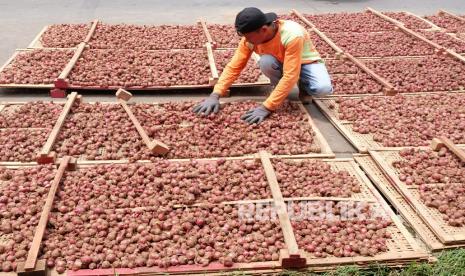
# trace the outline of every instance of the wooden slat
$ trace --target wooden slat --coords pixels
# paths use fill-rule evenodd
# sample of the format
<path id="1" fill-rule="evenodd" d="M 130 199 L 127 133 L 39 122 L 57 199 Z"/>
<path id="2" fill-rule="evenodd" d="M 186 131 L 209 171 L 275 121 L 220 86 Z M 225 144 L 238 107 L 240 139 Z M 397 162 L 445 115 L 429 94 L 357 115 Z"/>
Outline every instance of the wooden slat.
<path id="1" fill-rule="evenodd" d="M 28 48 L 43 48 L 43 46 L 40 40 L 41 37 L 46 31 L 50 26 L 51 25 L 46 25 L 48 26 L 44 26 L 41 30 L 36 36 L 33 40 L 28 46 Z"/>
<path id="2" fill-rule="evenodd" d="M 207 43 L 208 42 L 213 46 L 214 46 L 216 42 L 214 41 L 213 40 L 206 24 L 205 20 L 202 18 L 198 20 L 198 22 L 201 26 L 203 30 L 204 34 L 207 39 Z"/>
<path id="3" fill-rule="evenodd" d="M 57 81 L 62 81 L 67 82 L 66 80 L 69 74 L 80 57 L 82 53 L 86 46 L 87 45 L 83 42 L 81 42 L 74 53 L 73 57 L 70 59 L 68 63 L 62 71 L 55 82 L 56 85 Z M 56 87 L 59 88 L 67 88 L 65 87 Z"/>
<path id="4" fill-rule="evenodd" d="M 287 208 L 284 200 L 271 162 L 269 153 L 265 151 L 260 151 L 259 154 L 261 161 L 273 198 L 277 214 L 279 218 L 280 224 L 287 249 L 290 258 L 300 259 L 300 254 L 299 250 L 292 227 L 290 219 L 287 212 Z"/>
<path id="5" fill-rule="evenodd" d="M 347 197 L 349 198 L 337 197 L 320 197 L 314 196 L 316 197 L 295 197 L 285 198 L 284 201 L 344 201 L 361 202 L 374 203 L 378 201 L 371 199 L 361 199 L 353 198 Z"/>
<path id="6" fill-rule="evenodd" d="M 53 180 L 41 214 L 39 222 L 36 228 L 33 240 L 30 248 L 28 254 L 25 264 L 24 269 L 26 270 L 30 270 L 34 269 L 38 255 L 40 247 L 47 223 L 57 189 L 66 168 L 72 157 L 66 156 L 68 157 L 63 158 Z"/>
<path id="7" fill-rule="evenodd" d="M 7 88 L 34 88 L 39 89 L 52 88 L 55 86 L 52 84 L 0 84 L 0 87 Z"/>
<path id="8" fill-rule="evenodd" d="M 360 168 L 356 162 L 352 160 L 351 163 L 357 172 L 359 176 L 361 176 L 364 181 L 366 185 L 383 209 L 389 216 L 405 238 L 406 238 L 409 244 L 417 253 L 422 251 L 411 235 L 387 203 L 383 198 Z"/>
<path id="9" fill-rule="evenodd" d="M 428 220 L 429 214 L 426 206 L 414 197 L 404 183 L 400 181 L 396 174 L 390 166 L 390 165 L 386 163 L 382 156 L 378 152 L 374 151 L 368 151 L 373 158 L 377 165 L 381 168 L 383 172 L 400 193 L 404 196 L 405 200 L 414 208 L 415 208 L 420 215 L 423 221 L 430 226 L 431 229 L 439 239 L 443 243 L 449 244 L 457 242 L 457 237 L 454 235 L 450 235 L 444 231 L 441 227 L 439 227 L 433 222 Z"/>
<path id="10" fill-rule="evenodd" d="M 372 70 L 367 67 L 363 62 L 354 57 L 350 54 L 346 52 L 344 52 L 344 56 L 346 57 L 359 67 L 361 69 L 375 79 L 390 91 L 395 91 L 395 90 L 394 86 L 385 79 L 377 74 Z"/>
<path id="11" fill-rule="evenodd" d="M 284 201 L 274 170 L 273 166 L 270 159 L 270 154 L 265 151 L 261 151 L 260 150 L 259 155 L 265 174 L 270 187 L 271 192 L 275 201 Z"/>
<path id="12" fill-rule="evenodd" d="M 98 25 L 99 21 L 100 20 L 96 19 L 92 21 L 92 24 L 90 29 L 83 42 L 87 44 L 87 42 L 88 44 L 93 35 Z"/>
<path id="13" fill-rule="evenodd" d="M 387 199 L 407 223 L 427 246 L 427 247 L 433 251 L 437 251 L 449 248 L 454 248 L 459 245 L 446 245 L 440 242 L 433 232 L 431 230 L 422 220 L 418 215 L 415 209 L 409 204 L 405 200 L 403 196 L 391 183 L 369 155 L 361 155 L 359 154 L 354 156 L 355 161 L 358 163 L 367 174 L 374 184 Z"/>
<path id="14" fill-rule="evenodd" d="M 216 65 L 212 48 L 212 44 L 207 42 L 205 45 L 207 52 L 209 63 L 210 68 L 212 76 L 209 84 L 212 85 L 216 84 L 217 81 L 219 77 L 218 72 Z"/>
<path id="15" fill-rule="evenodd" d="M 390 95 L 396 94 L 394 86 L 385 79 L 380 76 L 370 69 L 362 62 L 351 55 L 351 54 L 344 51 L 338 46 L 322 32 L 312 23 L 296 10 L 291 10 L 295 15 L 310 27 L 311 27 L 313 31 L 337 52 L 337 54 L 343 54 L 350 60 L 360 68 L 379 82 L 387 89 L 387 94 Z"/>
<path id="16" fill-rule="evenodd" d="M 367 8 L 368 11 L 381 18 L 387 21 L 396 25 L 399 29 L 408 34 L 430 45 L 440 51 L 444 51 L 446 49 L 445 48 L 438 44 L 430 40 L 429 40 L 420 34 L 404 26 L 403 24 L 393 23 L 393 20 L 398 23 L 398 21 L 384 15 L 380 12 L 372 8 Z"/>
<path id="17" fill-rule="evenodd" d="M 418 15 L 408 11 L 403 12 L 408 15 L 412 16 L 422 21 L 431 26 L 431 30 L 434 31 L 432 30 L 437 31 L 442 29 L 440 27 L 436 25 L 432 22 Z"/>
<path id="18" fill-rule="evenodd" d="M 465 63 L 465 57 L 461 55 L 450 49 L 446 49 L 446 54 L 448 54 L 448 55 L 457 59 L 464 63 Z"/>
<path id="19" fill-rule="evenodd" d="M 71 109 L 78 95 L 77 92 L 72 92 L 69 96 L 68 94 L 68 99 L 64 106 L 64 107 L 53 128 L 49 135 L 47 140 L 45 144 L 40 152 L 40 157 L 45 157 L 49 155 L 53 145 L 55 142 L 59 133 L 59 132 L 63 125 L 65 120 Z"/>
<path id="20" fill-rule="evenodd" d="M 367 6 L 366 11 L 370 12 L 383 19 L 397 26 L 403 26 L 405 25 L 401 22 L 386 15 L 382 14 L 382 13 L 375 10 Z"/>
<path id="21" fill-rule="evenodd" d="M 450 139 L 446 137 L 440 137 L 439 139 L 435 137 L 432 141 L 431 146 L 433 150 L 438 151 L 441 147 L 445 146 L 446 147 L 456 155 L 461 161 L 465 162 L 465 151 L 461 149 L 456 145 Z"/>
<path id="22" fill-rule="evenodd" d="M 443 9 L 439 10 L 439 12 L 440 15 L 443 14 L 447 15 L 455 19 L 460 21 L 465 22 L 465 18 L 458 16 L 454 14 Z"/>
<path id="23" fill-rule="evenodd" d="M 156 140 L 151 141 L 147 134 L 139 122 L 130 109 L 125 101 L 121 99 L 118 99 L 118 100 L 120 104 L 124 109 L 133 123 L 142 139 L 149 149 L 153 153 L 162 155 L 167 153 L 169 151 L 169 147 L 167 145 L 160 141 Z"/>
<path id="24" fill-rule="evenodd" d="M 294 14 L 301 20 L 311 28 L 313 32 L 314 32 L 322 39 L 332 48 L 336 51 L 336 54 L 340 54 L 344 52 L 340 47 L 339 47 L 322 32 L 311 22 L 307 19 L 299 12 L 296 10 L 294 9 L 290 12 Z"/>

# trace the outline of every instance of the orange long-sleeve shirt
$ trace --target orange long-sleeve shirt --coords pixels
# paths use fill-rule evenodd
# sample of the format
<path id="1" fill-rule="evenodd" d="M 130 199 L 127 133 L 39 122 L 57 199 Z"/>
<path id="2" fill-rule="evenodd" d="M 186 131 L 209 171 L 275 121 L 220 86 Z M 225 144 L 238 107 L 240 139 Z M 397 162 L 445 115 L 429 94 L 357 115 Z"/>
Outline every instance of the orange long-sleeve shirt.
<path id="1" fill-rule="evenodd" d="M 260 55 L 268 54 L 273 56 L 283 64 L 283 76 L 263 105 L 270 110 L 275 110 L 281 105 L 297 82 L 300 75 L 301 65 L 314 62 L 320 60 L 321 58 L 310 39 L 309 33 L 302 26 L 295 22 L 287 20 L 277 20 L 278 28 L 276 34 L 270 41 L 258 45 L 254 45 L 242 38 L 236 51 L 232 59 L 224 69 L 213 91 L 214 92 L 224 96 L 227 90 L 238 77 L 250 58 L 253 52 L 255 52 Z"/>

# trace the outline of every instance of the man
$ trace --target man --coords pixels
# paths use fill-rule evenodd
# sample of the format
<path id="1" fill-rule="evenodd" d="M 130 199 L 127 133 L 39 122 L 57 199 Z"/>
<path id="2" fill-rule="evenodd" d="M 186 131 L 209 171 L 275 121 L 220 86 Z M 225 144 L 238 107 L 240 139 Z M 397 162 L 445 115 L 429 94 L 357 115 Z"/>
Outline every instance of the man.
<path id="1" fill-rule="evenodd" d="M 277 20 L 277 16 L 274 12 L 265 14 L 257 8 L 251 7 L 243 9 L 236 17 L 235 27 L 238 34 L 243 37 L 232 59 L 224 69 L 210 96 L 193 108 L 194 113 L 206 115 L 219 112 L 219 97 L 224 96 L 227 90 L 238 77 L 254 51 L 260 55 L 259 65 L 262 72 L 269 78 L 274 90 L 263 104 L 245 113 L 241 118 L 249 123 L 261 123 L 268 115 L 279 107 L 285 100 L 297 82 L 300 91 L 315 96 L 319 96 L 333 93 L 331 81 L 325 65 L 310 39 L 309 34 L 302 26 L 295 22 L 288 20 Z"/>

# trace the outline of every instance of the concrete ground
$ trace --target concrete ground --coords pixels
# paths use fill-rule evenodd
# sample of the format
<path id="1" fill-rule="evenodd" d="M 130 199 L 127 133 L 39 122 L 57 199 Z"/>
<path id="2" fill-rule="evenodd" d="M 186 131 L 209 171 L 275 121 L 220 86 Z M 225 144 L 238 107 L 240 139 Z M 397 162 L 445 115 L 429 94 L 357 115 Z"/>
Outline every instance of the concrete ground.
<path id="1" fill-rule="evenodd" d="M 232 23 L 237 12 L 248 6 L 256 6 L 267 12 L 286 13 L 293 8 L 305 13 L 348 12 L 361 11 L 368 6 L 383 11 L 394 11 L 407 10 L 420 15 L 436 13 L 438 9 L 445 9 L 454 13 L 465 14 L 465 5 L 463 0 L 359 0 L 335 1 L 337 0 L 290 1 L 286 0 L 250 1 L 239 0 L 231 1 L 178 0 L 174 1 L 146 0 L 133 1 L 121 0 L 69 0 L 53 1 L 49 0 L 35 1 L 22 0 L 8 1 L 0 1 L 0 64 L 4 63 L 11 55 L 16 48 L 25 48 L 45 25 L 56 23 L 77 23 L 88 22 L 96 18 L 111 23 L 158 24 L 192 24 L 199 18 L 204 18 L 208 21 L 219 23 Z M 308 110 L 335 153 L 340 157 L 347 156 L 356 151 L 349 144 L 313 104 L 309 104 Z M 148 93 L 144 92 L 135 93 L 134 101 L 160 101 L 173 100 L 200 99 L 212 91 L 204 90 L 203 91 L 153 92 Z M 10 90 L 0 89 L 0 101 L 19 101 L 50 100 L 47 90 Z M 85 99 L 91 101 L 114 101 L 113 93 L 105 92 L 84 92 Z M 233 91 L 233 96 L 263 95 L 267 92 L 265 88 L 256 90 Z"/>

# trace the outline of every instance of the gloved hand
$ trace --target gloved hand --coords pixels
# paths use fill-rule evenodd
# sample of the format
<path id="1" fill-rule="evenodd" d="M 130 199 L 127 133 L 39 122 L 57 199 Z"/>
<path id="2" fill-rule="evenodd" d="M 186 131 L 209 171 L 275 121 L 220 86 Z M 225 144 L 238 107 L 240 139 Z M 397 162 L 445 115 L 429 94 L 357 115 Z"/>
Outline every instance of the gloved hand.
<path id="1" fill-rule="evenodd" d="M 193 112 L 197 114 L 201 114 L 202 113 L 206 115 L 208 115 L 212 112 L 214 113 L 218 113 L 220 106 L 219 99 L 220 95 L 216 93 L 211 93 L 207 98 L 193 108 Z"/>
<path id="2" fill-rule="evenodd" d="M 260 124 L 271 112 L 265 106 L 261 105 L 257 107 L 248 111 L 243 115 L 241 117 L 242 120 L 244 120 L 250 124 L 257 123 L 255 124 Z"/>

